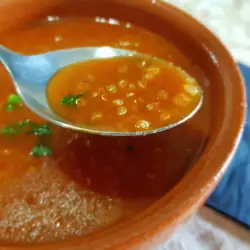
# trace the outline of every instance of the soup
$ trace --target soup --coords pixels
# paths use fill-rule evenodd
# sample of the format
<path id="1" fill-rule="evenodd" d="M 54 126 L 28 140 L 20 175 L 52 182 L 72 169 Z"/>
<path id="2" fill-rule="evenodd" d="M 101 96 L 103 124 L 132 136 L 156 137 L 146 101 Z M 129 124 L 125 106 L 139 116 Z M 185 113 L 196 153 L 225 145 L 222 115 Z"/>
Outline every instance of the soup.
<path id="1" fill-rule="evenodd" d="M 99 130 L 128 132 L 145 131 L 159 128 L 179 122 L 193 112 L 199 104 L 201 100 L 201 90 L 196 80 L 188 75 L 185 71 L 169 62 L 164 62 L 162 60 L 138 56 L 107 59 L 91 60 L 87 62 L 78 63 L 68 66 L 57 73 L 52 79 L 48 87 L 48 96 L 49 104 L 56 113 L 63 117 L 80 126 L 85 126 Z"/>
<path id="2" fill-rule="evenodd" d="M 0 66 L 0 80 L 1 84 L 0 101 L 0 236 L 0 242 L 7 244 L 19 243 L 28 244 L 37 244 L 69 239 L 73 237 L 82 236 L 131 218 L 145 209 L 169 191 L 182 177 L 195 161 L 205 143 L 210 121 L 209 112 L 206 98 L 203 106 L 199 113 L 187 123 L 179 127 L 166 132 L 141 138 L 111 138 L 82 134 L 51 125 L 30 111 L 16 94 L 9 75 L 4 68 Z M 112 19 L 75 19 L 59 19 L 55 17 L 49 17 L 48 21 L 36 23 L 10 31 L 0 36 L 0 43 L 7 47 L 20 53 L 29 54 L 44 52 L 49 50 L 83 46 L 112 46 L 136 50 L 166 59 L 181 67 L 202 84 L 206 81 L 197 65 L 193 65 L 191 61 L 169 41 L 140 27 L 135 27 L 128 23 L 117 22 Z"/>

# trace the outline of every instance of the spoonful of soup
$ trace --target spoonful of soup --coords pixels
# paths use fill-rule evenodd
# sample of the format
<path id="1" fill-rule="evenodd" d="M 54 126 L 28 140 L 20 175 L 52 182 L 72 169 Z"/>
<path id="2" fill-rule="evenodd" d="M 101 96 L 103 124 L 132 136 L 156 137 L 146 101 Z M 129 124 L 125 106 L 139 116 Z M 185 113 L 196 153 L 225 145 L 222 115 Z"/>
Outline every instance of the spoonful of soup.
<path id="1" fill-rule="evenodd" d="M 29 108 L 45 119 L 60 126 L 75 130 L 91 133 L 110 136 L 137 136 L 155 133 L 169 129 L 183 123 L 195 115 L 201 106 L 203 99 L 203 92 L 197 81 L 182 69 L 167 61 L 147 55 L 131 51 L 108 47 L 90 47 L 62 50 L 29 56 L 20 55 L 0 46 L 0 61 L 7 69 L 12 77 L 15 86 L 18 93 Z"/>

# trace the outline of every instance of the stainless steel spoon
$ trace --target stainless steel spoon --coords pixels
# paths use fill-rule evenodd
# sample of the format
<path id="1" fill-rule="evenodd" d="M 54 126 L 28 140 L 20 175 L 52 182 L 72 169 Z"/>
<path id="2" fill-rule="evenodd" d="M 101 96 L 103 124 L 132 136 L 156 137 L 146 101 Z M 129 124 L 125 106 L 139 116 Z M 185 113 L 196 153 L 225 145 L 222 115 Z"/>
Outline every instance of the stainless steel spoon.
<path id="1" fill-rule="evenodd" d="M 203 101 L 203 96 L 195 109 L 187 116 L 176 123 L 165 126 L 154 130 L 135 132 L 102 131 L 91 129 L 88 127 L 81 127 L 66 120 L 54 113 L 48 105 L 46 93 L 47 86 L 50 80 L 55 73 L 66 66 L 78 62 L 86 61 L 91 59 L 110 58 L 125 56 L 143 56 L 149 58 L 150 56 L 131 51 L 107 47 L 90 47 L 70 49 L 54 51 L 37 55 L 27 56 L 15 53 L 0 45 L 0 61 L 8 71 L 11 76 L 17 92 L 21 97 L 26 105 L 34 112 L 45 119 L 57 125 L 70 129 L 88 133 L 109 136 L 142 136 L 167 130 L 183 123 L 195 115 L 201 106 Z"/>

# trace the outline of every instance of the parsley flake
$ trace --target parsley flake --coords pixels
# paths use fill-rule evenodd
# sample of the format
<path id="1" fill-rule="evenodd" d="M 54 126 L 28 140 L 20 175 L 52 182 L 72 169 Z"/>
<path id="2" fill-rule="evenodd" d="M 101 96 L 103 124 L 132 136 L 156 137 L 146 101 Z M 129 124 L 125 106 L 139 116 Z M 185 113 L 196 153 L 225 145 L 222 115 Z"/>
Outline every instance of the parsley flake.
<path id="1" fill-rule="evenodd" d="M 0 133 L 6 134 L 15 135 L 19 134 L 23 132 L 27 124 L 28 125 L 30 122 L 31 121 L 27 119 L 27 120 L 22 121 L 16 124 L 12 124 L 8 125 L 1 129 L 0 128 Z"/>
<path id="2" fill-rule="evenodd" d="M 32 150 L 31 155 L 38 157 L 43 156 L 48 156 L 52 154 L 52 151 L 50 147 L 42 145 L 35 145 Z"/>
<path id="3" fill-rule="evenodd" d="M 49 124 L 45 123 L 47 124 L 38 125 L 32 122 L 28 125 L 30 125 L 31 129 L 28 133 L 38 136 L 40 136 L 51 135 L 52 133 L 51 129 L 50 128 Z"/>
<path id="4" fill-rule="evenodd" d="M 5 109 L 7 112 L 11 112 L 15 110 L 15 108 L 22 105 L 23 103 L 22 99 L 17 95 L 15 94 L 10 94 L 8 97 L 8 102 L 5 108 Z"/>
<path id="5" fill-rule="evenodd" d="M 77 103 L 79 99 L 88 93 L 89 92 L 86 92 L 76 95 L 69 94 L 69 95 L 62 98 L 61 100 L 61 104 L 67 106 L 77 106 Z"/>

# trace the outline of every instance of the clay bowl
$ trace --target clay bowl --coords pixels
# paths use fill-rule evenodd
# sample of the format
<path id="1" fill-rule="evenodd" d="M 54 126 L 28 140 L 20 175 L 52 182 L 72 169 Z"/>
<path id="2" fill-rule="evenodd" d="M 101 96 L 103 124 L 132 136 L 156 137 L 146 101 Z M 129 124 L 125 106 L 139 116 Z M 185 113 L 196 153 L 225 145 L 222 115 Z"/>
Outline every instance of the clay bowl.
<path id="1" fill-rule="evenodd" d="M 73 0 L 45 0 L 41 1 L 27 0 L 1 0 L 0 5 L 0 32 L 3 32 L 15 26 L 50 15 L 68 16 L 66 15 L 105 16 L 125 20 L 144 27 L 173 41 L 202 69 L 209 83 L 209 92 L 204 94 L 211 100 L 207 106 L 210 111 L 211 122 L 206 140 L 198 158 L 192 166 L 185 174 L 171 189 L 168 193 L 144 211 L 131 219 L 87 236 L 49 245 L 31 246 L 0 247 L 0 249 L 34 249 L 39 250 L 54 249 L 63 250 L 79 249 L 83 250 L 108 249 L 150 249 L 165 241 L 177 226 L 182 223 L 202 205 L 223 175 L 237 147 L 242 133 L 245 117 L 246 102 L 243 82 L 237 66 L 226 49 L 210 31 L 188 15 L 170 5 L 157 0 Z"/>

